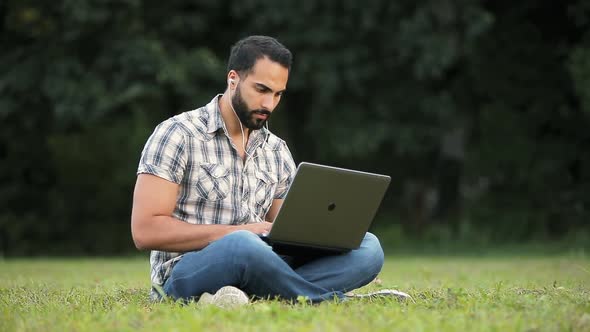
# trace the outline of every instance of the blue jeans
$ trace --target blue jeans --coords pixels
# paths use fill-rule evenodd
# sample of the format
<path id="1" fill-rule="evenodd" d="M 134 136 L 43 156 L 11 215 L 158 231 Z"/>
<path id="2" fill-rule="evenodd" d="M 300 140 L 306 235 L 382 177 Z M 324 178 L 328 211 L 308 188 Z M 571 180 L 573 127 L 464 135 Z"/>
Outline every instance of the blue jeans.
<path id="1" fill-rule="evenodd" d="M 370 233 L 366 234 L 359 249 L 340 255 L 326 256 L 304 261 L 295 257 L 286 257 L 277 255 L 272 248 L 252 232 L 241 230 L 229 234 L 210 244 L 202 250 L 186 253 L 174 267 L 170 276 L 166 281 L 163 288 L 167 295 L 175 299 L 189 299 L 200 296 L 203 292 L 214 293 L 223 286 L 229 285 L 238 287 L 249 295 L 261 298 L 272 298 L 279 297 L 286 300 L 294 300 L 301 296 L 307 297 L 309 301 L 315 303 L 336 298 L 344 299 L 344 293 L 368 284 L 378 275 L 384 262 L 384 254 L 377 237 Z"/>

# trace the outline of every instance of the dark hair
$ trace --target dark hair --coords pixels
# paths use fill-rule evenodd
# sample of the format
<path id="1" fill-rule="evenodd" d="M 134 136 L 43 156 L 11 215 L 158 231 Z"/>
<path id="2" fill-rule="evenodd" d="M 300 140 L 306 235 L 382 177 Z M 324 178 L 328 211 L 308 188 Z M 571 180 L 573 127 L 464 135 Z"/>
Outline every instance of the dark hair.
<path id="1" fill-rule="evenodd" d="M 232 46 L 227 68 L 228 72 L 234 70 L 241 74 L 246 74 L 250 72 L 254 66 L 257 60 L 267 57 L 272 61 L 278 63 L 289 70 L 292 62 L 292 54 L 288 49 L 274 38 L 266 36 L 250 36 L 240 40 Z"/>

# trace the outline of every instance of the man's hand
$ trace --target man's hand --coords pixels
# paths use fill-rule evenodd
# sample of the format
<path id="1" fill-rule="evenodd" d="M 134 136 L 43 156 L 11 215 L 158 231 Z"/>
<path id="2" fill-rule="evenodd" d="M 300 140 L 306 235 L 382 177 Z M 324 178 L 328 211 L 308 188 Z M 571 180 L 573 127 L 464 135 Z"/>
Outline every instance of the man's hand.
<path id="1" fill-rule="evenodd" d="M 272 227 L 272 223 L 264 221 L 265 222 L 260 222 L 247 224 L 243 225 L 243 229 L 250 231 L 258 235 L 267 235 L 270 231 Z"/>

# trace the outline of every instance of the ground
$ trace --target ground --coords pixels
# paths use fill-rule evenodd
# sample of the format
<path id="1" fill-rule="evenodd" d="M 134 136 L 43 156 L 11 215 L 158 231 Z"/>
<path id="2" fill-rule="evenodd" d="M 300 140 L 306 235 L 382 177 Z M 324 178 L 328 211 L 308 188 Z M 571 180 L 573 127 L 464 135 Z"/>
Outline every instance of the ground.
<path id="1" fill-rule="evenodd" d="M 107 259 L 86 258 L 68 259 L 25 259 L 0 261 L 0 331 L 197 331 L 202 330 L 219 331 L 228 330 L 251 331 L 504 331 L 590 331 L 590 258 L 582 251 L 550 256 L 521 255 L 451 256 L 389 255 L 380 277 L 383 283 L 366 286 L 366 291 L 384 288 L 396 288 L 409 293 L 415 298 L 415 302 L 400 303 L 394 300 L 357 300 L 344 303 L 327 303 L 317 306 L 301 303 L 289 304 L 276 301 L 261 301 L 242 308 L 231 310 L 174 303 L 150 303 L 147 296 L 149 284 L 149 265 L 147 257 Z"/>

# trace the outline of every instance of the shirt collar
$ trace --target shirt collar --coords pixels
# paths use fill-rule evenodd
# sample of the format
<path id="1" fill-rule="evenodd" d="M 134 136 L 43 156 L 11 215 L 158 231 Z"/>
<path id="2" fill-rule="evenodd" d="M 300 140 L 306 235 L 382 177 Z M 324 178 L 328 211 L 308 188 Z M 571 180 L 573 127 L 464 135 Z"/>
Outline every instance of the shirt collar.
<path id="1" fill-rule="evenodd" d="M 207 124 L 207 133 L 212 134 L 216 133 L 220 129 L 226 130 L 224 128 L 224 124 L 219 105 L 219 100 L 222 95 L 218 93 L 211 101 L 206 107 L 209 116 L 209 120 Z"/>

